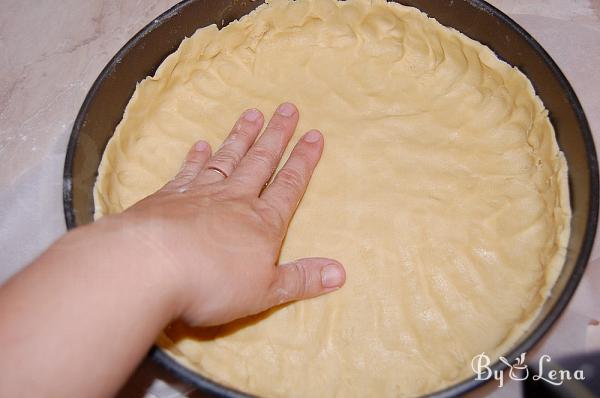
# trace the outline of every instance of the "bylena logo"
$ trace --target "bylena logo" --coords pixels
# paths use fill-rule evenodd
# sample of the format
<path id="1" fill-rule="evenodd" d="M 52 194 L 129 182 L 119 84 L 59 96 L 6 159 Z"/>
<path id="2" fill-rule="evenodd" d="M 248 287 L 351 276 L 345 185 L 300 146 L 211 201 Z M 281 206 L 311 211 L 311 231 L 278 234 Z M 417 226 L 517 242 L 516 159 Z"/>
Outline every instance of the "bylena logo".
<path id="1" fill-rule="evenodd" d="M 586 380 L 582 370 L 576 370 L 573 372 L 562 369 L 558 370 L 554 369 L 547 370 L 551 361 L 550 355 L 544 354 L 539 358 L 537 374 L 530 374 L 530 370 L 527 364 L 525 364 L 526 353 L 523 353 L 515 359 L 514 363 L 510 363 L 505 357 L 499 357 L 499 360 L 507 366 L 508 376 L 511 380 L 520 381 L 528 379 L 531 376 L 534 381 L 542 380 L 556 386 L 562 385 L 565 380 Z M 491 360 L 484 352 L 473 357 L 471 364 L 472 368 L 476 375 L 476 380 L 489 380 L 493 378 L 498 381 L 499 387 L 504 386 L 505 374 L 505 370 L 492 370 L 490 366 Z"/>

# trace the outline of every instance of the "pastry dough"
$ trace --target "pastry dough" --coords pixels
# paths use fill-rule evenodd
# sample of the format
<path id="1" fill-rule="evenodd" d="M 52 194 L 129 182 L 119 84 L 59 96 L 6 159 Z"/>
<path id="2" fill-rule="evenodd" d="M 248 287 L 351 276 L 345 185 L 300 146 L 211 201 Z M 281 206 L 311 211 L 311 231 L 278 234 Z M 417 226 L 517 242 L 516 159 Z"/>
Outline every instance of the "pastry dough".
<path id="1" fill-rule="evenodd" d="M 412 8 L 380 1 L 274 0 L 221 30 L 214 25 L 199 30 L 138 86 L 104 154 L 94 192 L 97 216 L 121 211 L 156 190 L 175 175 L 190 145 L 201 137 L 217 148 L 243 109 L 256 106 L 268 116 L 283 100 L 296 103 L 302 115 L 294 140 L 311 127 L 321 129 L 326 139 L 325 152 L 293 221 L 282 251 L 281 262 L 314 255 L 339 259 L 347 268 L 347 284 L 334 294 L 282 307 L 251 319 L 208 330 L 191 330 L 180 324 L 171 326 L 159 343 L 186 365 L 213 379 L 240 390 L 264 396 L 297 397 L 413 396 L 438 390 L 471 375 L 470 361 L 475 354 L 501 355 L 521 336 L 541 307 L 561 269 L 565 257 L 570 218 L 565 160 L 557 145 L 547 112 L 523 73 L 499 60 L 490 49 Z"/>

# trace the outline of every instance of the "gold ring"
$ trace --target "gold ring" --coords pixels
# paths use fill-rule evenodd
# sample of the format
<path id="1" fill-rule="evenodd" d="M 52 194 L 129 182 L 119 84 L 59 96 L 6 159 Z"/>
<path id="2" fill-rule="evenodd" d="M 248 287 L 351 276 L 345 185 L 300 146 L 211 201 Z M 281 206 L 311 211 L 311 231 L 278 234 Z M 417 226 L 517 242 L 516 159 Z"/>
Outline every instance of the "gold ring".
<path id="1" fill-rule="evenodd" d="M 209 166 L 208 168 L 207 166 L 207 170 L 211 170 L 216 172 L 225 178 L 228 178 L 228 175 L 222 170 L 218 168 L 213 166 Z"/>

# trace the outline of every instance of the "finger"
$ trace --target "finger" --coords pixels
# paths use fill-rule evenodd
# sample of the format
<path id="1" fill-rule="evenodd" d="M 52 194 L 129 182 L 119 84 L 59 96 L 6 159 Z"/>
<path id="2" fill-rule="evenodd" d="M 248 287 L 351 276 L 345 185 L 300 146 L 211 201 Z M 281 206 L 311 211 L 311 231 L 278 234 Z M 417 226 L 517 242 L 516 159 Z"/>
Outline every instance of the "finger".
<path id="1" fill-rule="evenodd" d="M 201 140 L 196 142 L 189 151 L 183 164 L 179 172 L 167 185 L 167 187 L 180 187 L 189 184 L 198 175 L 205 165 L 210 157 L 211 153 L 211 149 L 209 145 L 206 141 Z"/>
<path id="2" fill-rule="evenodd" d="M 343 266 L 337 262 L 333 260 L 325 258 L 306 258 L 295 261 L 291 263 L 278 266 L 276 278 L 274 282 L 269 289 L 266 306 L 267 308 L 287 302 L 315 297 L 336 290 L 345 283 L 346 275 Z"/>
<path id="3" fill-rule="evenodd" d="M 297 143 L 284 166 L 277 174 L 273 182 L 264 191 L 261 196 L 266 201 L 279 212 L 281 219 L 288 221 L 292 216 L 298 205 L 306 189 L 315 168 L 321 156 L 323 148 L 323 138 L 320 132 L 316 130 L 311 130 L 303 136 L 301 140 Z"/>
<path id="4" fill-rule="evenodd" d="M 198 176 L 198 181 L 202 183 L 209 183 L 224 179 L 231 174 L 252 145 L 256 139 L 263 126 L 264 118 L 261 112 L 256 109 L 247 109 L 238 120 L 228 136 L 206 165 L 205 170 Z"/>
<path id="5" fill-rule="evenodd" d="M 234 172 L 231 179 L 240 182 L 244 188 L 258 195 L 265 183 L 269 180 L 276 168 L 290 139 L 293 134 L 297 124 L 299 115 L 296 107 L 290 103 L 284 103 L 279 106 L 270 121 L 267 127 L 256 143 L 250 148 L 238 167 Z"/>

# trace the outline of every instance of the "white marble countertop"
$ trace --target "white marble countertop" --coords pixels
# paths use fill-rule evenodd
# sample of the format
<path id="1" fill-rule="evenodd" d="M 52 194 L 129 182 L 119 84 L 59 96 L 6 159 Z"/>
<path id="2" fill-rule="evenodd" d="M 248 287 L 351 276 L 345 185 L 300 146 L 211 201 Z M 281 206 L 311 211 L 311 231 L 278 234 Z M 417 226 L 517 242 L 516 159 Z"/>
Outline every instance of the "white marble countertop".
<path id="1" fill-rule="evenodd" d="M 42 1 L 2 0 L 2 12 L 0 16 L 0 154 L 0 282 L 25 265 L 65 231 L 62 203 L 62 175 L 65 152 L 72 124 L 88 90 L 106 63 L 127 40 L 147 23 L 174 4 L 177 0 L 46 0 Z M 597 73 L 600 69 L 600 0 L 492 0 L 493 4 L 512 17 L 536 38 L 555 60 L 571 82 L 587 114 L 596 142 L 600 144 L 600 85 Z M 588 269 L 568 309 L 538 350 L 556 356 L 567 353 L 600 348 L 600 327 L 594 325 L 600 317 L 600 257 L 600 249 L 596 243 Z M 124 389 L 123 396 L 144 396 L 171 397 L 190 390 L 153 364 L 146 361 Z M 494 396 L 518 396 L 518 387 L 514 384 L 490 392 Z"/>

